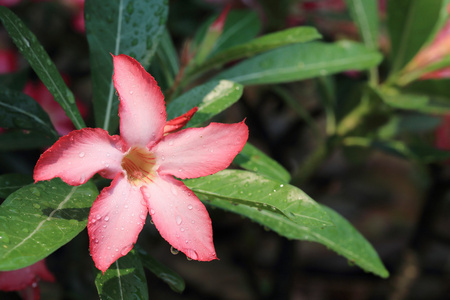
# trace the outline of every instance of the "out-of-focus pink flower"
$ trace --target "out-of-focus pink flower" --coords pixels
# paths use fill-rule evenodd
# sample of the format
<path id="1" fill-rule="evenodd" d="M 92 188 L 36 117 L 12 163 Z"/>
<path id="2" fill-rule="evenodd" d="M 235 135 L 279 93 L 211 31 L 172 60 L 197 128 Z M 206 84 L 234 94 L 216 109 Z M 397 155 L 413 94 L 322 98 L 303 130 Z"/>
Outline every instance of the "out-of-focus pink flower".
<path id="1" fill-rule="evenodd" d="M 14 6 L 19 4 L 22 0 L 0 0 L 0 5 L 3 6 L 9 7 Z"/>
<path id="2" fill-rule="evenodd" d="M 52 95 L 41 81 L 28 81 L 25 86 L 23 92 L 34 99 L 35 101 L 39 103 L 49 116 L 58 134 L 63 135 L 67 134 L 75 128 L 70 119 L 66 115 L 64 111 L 58 103 L 54 99 Z M 17 71 L 18 59 L 18 55 L 16 51 L 10 50 L 0 50 L 0 74 L 13 72 Z M 87 107 L 81 101 L 76 101 L 80 114 L 84 117 L 87 115 L 88 111 Z M 68 76 L 63 76 L 66 83 L 69 82 Z"/>
<path id="3" fill-rule="evenodd" d="M 11 73 L 17 71 L 18 67 L 18 57 L 17 52 L 10 49 L 0 49 L 0 74 L 4 74 Z"/>
<path id="4" fill-rule="evenodd" d="M 28 81 L 24 88 L 23 92 L 37 101 L 49 116 L 51 121 L 59 135 L 65 135 L 75 129 L 73 124 L 60 105 L 55 101 L 53 96 L 48 90 L 44 84 L 40 81 Z M 79 111 L 82 116 L 87 116 L 87 109 L 85 105 L 79 101 L 76 101 Z M 66 77 L 65 79 L 66 83 L 68 80 Z"/>
<path id="5" fill-rule="evenodd" d="M 409 73 L 417 71 L 425 68 L 429 66 L 442 60 L 450 55 L 450 20 L 449 18 L 442 28 L 437 34 L 433 41 L 427 46 L 420 50 L 419 52 L 405 68 L 404 73 Z M 445 68 L 426 73 L 421 75 L 420 79 L 446 78 L 449 76 L 448 67 Z M 449 15 L 450 13 L 450 4 L 447 8 Z"/>
<path id="6" fill-rule="evenodd" d="M 40 300 L 40 291 L 38 283 L 41 279 L 45 281 L 54 282 L 55 280 L 54 276 L 47 268 L 44 260 L 42 260 L 30 266 L 16 270 L 10 271 L 4 271 L 0 272 L 0 290 L 5 291 L 19 291 L 23 299 L 28 300 Z"/>
<path id="7" fill-rule="evenodd" d="M 69 8 L 72 12 L 73 17 L 72 18 L 72 26 L 77 32 L 84 33 L 85 31 L 84 9 L 84 6 L 85 0 L 58 0 L 62 3 Z"/>
<path id="8" fill-rule="evenodd" d="M 162 236 L 175 248 L 183 252 L 193 260 L 208 261 L 217 259 L 213 243 L 211 222 L 207 210 L 194 193 L 175 177 L 183 179 L 205 176 L 215 173 L 227 167 L 242 149 L 248 138 L 248 130 L 244 122 L 233 124 L 212 123 L 204 128 L 190 128 L 174 132 L 187 122 L 193 111 L 189 112 L 178 120 L 166 122 L 167 117 L 163 95 L 154 78 L 134 59 L 125 55 L 113 56 L 114 73 L 113 81 L 120 98 L 119 112 L 121 136 L 110 136 L 107 131 L 99 128 L 86 128 L 74 131 L 58 140 L 53 146 L 43 153 L 36 165 L 33 178 L 37 181 L 59 177 L 68 184 L 73 185 L 85 184 L 95 173 L 112 180 L 110 187 L 104 188 L 93 204 L 88 219 L 88 232 L 90 239 L 90 252 L 97 268 L 105 272 L 112 263 L 129 252 L 135 244 L 149 212 L 156 227 Z"/>
<path id="9" fill-rule="evenodd" d="M 435 145 L 437 149 L 443 150 L 450 151 L 450 114 L 443 116 L 440 126 L 436 129 L 435 134 Z"/>

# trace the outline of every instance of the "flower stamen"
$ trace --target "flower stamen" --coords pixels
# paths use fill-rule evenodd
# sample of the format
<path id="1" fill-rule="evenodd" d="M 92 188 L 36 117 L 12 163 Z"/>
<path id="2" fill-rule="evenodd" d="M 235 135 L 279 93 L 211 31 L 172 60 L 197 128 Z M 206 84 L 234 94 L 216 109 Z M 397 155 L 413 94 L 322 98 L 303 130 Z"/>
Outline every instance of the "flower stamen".
<path id="1" fill-rule="evenodd" d="M 128 153 L 123 157 L 121 165 L 127 176 L 128 181 L 135 186 L 141 186 L 142 184 L 146 184 L 151 183 L 155 175 L 155 171 L 153 170 L 155 165 L 155 156 L 147 150 L 142 148 L 135 147 L 130 149 Z"/>

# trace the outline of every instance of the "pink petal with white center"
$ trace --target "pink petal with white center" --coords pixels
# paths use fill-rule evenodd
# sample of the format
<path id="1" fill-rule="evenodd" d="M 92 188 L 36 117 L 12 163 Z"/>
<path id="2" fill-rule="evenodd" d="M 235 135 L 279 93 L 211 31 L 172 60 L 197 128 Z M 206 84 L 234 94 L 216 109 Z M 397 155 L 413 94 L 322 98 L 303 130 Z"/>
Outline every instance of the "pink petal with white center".
<path id="1" fill-rule="evenodd" d="M 113 81 L 120 98 L 119 110 L 120 120 L 120 130 L 121 136 L 128 145 L 141 146 L 153 145 L 157 141 L 163 136 L 163 129 L 166 123 L 167 113 L 166 115 L 164 97 L 154 78 L 134 59 L 128 56 L 123 55 L 113 56 L 114 70 Z"/>
<path id="2" fill-rule="evenodd" d="M 197 111 L 199 107 L 195 107 L 190 110 L 182 115 L 171 120 L 167 122 L 164 128 L 164 135 L 177 131 L 186 125 L 193 116 Z"/>
<path id="3" fill-rule="evenodd" d="M 103 272 L 107 270 L 109 266 L 119 258 L 126 255 L 130 251 L 137 240 L 138 236 L 144 225 L 147 214 L 147 209 L 140 189 L 129 184 L 123 174 L 119 174 L 112 182 L 110 186 L 103 189 L 101 193 L 94 202 L 89 215 L 87 228 L 90 240 L 90 252 L 97 268 Z"/>
<path id="4" fill-rule="evenodd" d="M 73 185 L 78 185 L 86 183 L 94 174 L 98 173 L 106 178 L 112 179 L 118 173 L 122 171 L 121 164 L 123 153 L 120 149 L 123 149 L 123 143 L 119 136 L 109 136 L 108 132 L 99 128 L 84 128 L 84 129 L 73 131 L 67 135 L 62 137 L 51 147 L 42 154 L 37 163 L 34 170 L 34 177 L 35 181 L 47 180 L 59 177 L 68 184 Z"/>
<path id="5" fill-rule="evenodd" d="M 171 176 L 155 177 L 154 182 L 141 188 L 149 210 L 153 222 L 163 238 L 167 241 L 175 248 L 184 253 L 191 259 L 202 261 L 209 261 L 217 259 L 213 243 L 211 221 L 208 213 L 205 207 L 192 191 L 187 188 L 182 182 L 175 179 Z"/>
<path id="6" fill-rule="evenodd" d="M 213 174 L 228 167 L 234 158 L 243 148 L 248 138 L 248 129 L 244 122 L 232 124 L 211 123 L 209 126 L 202 128 L 189 128 L 166 136 L 151 150 L 155 155 L 160 165 L 158 173 L 163 175 L 168 174 L 173 175 L 179 178 L 194 178 Z"/>

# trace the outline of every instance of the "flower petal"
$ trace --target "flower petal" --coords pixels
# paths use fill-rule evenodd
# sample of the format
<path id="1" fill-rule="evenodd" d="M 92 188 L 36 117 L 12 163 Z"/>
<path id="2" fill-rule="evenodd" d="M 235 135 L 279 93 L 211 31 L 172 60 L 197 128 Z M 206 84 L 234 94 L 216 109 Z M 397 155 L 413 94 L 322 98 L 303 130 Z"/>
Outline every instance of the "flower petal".
<path id="1" fill-rule="evenodd" d="M 151 151 L 155 154 L 160 165 L 158 172 L 162 175 L 167 174 L 173 175 L 179 178 L 192 178 L 210 175 L 228 167 L 234 158 L 242 149 L 248 138 L 248 129 L 244 122 L 230 124 L 211 123 L 209 126 L 202 128 L 190 128 L 165 136 Z"/>
<path id="2" fill-rule="evenodd" d="M 142 187 L 144 198 L 147 202 L 149 211 L 153 222 L 163 238 L 169 242 L 173 247 L 184 253 L 190 258 L 201 261 L 209 261 L 217 259 L 213 243 L 211 221 L 208 212 L 204 206 L 191 190 L 188 189 L 182 182 L 175 179 L 171 176 L 165 176 L 163 177 L 156 177 L 153 183 Z"/>
<path id="3" fill-rule="evenodd" d="M 113 81 L 120 98 L 119 110 L 120 120 L 120 130 L 121 136 L 129 145 L 142 146 L 152 145 L 162 137 L 163 131 L 167 116 L 165 108 L 164 96 L 153 77 L 134 59 L 128 56 L 123 55 L 113 56 L 114 70 Z"/>
<path id="4" fill-rule="evenodd" d="M 24 289 L 28 286 L 30 286 L 37 282 L 40 278 L 44 280 L 52 282 L 55 281 L 54 275 L 50 273 L 45 264 L 44 260 L 41 260 L 30 266 L 12 271 L 8 271 L 0 272 L 0 290 L 5 291 L 15 291 Z"/>
<path id="5" fill-rule="evenodd" d="M 51 147 L 42 154 L 35 167 L 34 172 L 34 177 L 35 181 L 48 180 L 59 176 L 66 183 L 72 185 L 79 185 L 87 182 L 96 172 L 106 178 L 113 178 L 117 173 L 122 171 L 121 166 L 121 160 L 123 156 L 121 149 L 122 143 L 119 136 L 109 136 L 108 132 L 99 128 L 84 128 L 84 129 L 73 131 L 67 135 L 62 137 Z"/>
<path id="6" fill-rule="evenodd" d="M 147 214 L 147 209 L 140 189 L 133 186 L 128 183 L 123 174 L 118 174 L 109 187 L 103 189 L 101 193 L 94 202 L 89 214 L 88 223 L 88 232 L 90 239 L 90 252 L 97 268 L 102 271 L 105 272 L 112 263 L 129 252 L 135 244 L 139 234 L 143 227 Z"/>
<path id="7" fill-rule="evenodd" d="M 197 107 L 192 108 L 192 109 L 180 116 L 168 121 L 164 127 L 164 135 L 175 132 L 185 126 L 197 111 L 199 107 Z"/>

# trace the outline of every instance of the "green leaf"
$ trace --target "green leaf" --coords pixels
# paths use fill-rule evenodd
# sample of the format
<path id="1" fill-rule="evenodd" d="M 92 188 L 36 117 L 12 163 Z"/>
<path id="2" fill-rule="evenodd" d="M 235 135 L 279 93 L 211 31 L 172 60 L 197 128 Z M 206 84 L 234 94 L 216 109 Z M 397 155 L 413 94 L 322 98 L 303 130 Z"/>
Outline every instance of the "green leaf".
<path id="1" fill-rule="evenodd" d="M 392 67 L 391 72 L 393 73 L 398 71 L 409 62 L 426 42 L 430 40 L 438 25 L 442 24 L 442 18 L 447 17 L 446 7 L 449 0 L 437 0 L 433 1 L 425 0 L 396 0 L 394 1 L 388 1 L 387 12 L 388 17 L 387 20 L 388 29 L 391 42 Z"/>
<path id="2" fill-rule="evenodd" d="M 322 206 L 321 209 L 325 211 L 336 226 L 330 226 L 322 228 L 304 226 L 286 218 L 279 214 L 266 210 L 259 211 L 254 208 L 242 205 L 234 205 L 228 201 L 217 198 L 210 199 L 210 204 L 221 208 L 247 217 L 253 220 L 287 238 L 316 242 L 324 245 L 328 248 L 343 256 L 366 271 L 371 272 L 386 279 L 389 275 L 376 252 L 366 239 L 346 220 L 332 209 Z"/>
<path id="3" fill-rule="evenodd" d="M 30 175 L 14 173 L 12 174 L 4 174 L 0 175 L 0 198 L 7 198 L 10 194 L 28 184 L 33 183 L 33 177 Z"/>
<path id="4" fill-rule="evenodd" d="M 171 38 L 167 29 L 166 28 L 163 32 L 154 57 L 149 69 L 150 73 L 154 76 L 162 90 L 168 89 L 174 84 L 174 80 L 179 71 L 179 62 L 177 52 L 174 46 Z M 157 76 L 159 72 L 159 77 Z"/>
<path id="5" fill-rule="evenodd" d="M 240 44 L 245 43 L 252 39 L 259 33 L 261 25 L 258 16 L 254 11 L 246 10 L 233 10 L 228 13 L 222 33 L 215 45 L 210 55 Z M 218 14 L 205 22 L 197 32 L 193 42 L 198 45 L 203 39 L 207 31 L 210 26 L 218 16 Z"/>
<path id="6" fill-rule="evenodd" d="M 412 110 L 424 113 L 439 114 L 445 114 L 450 113 L 450 99 L 446 98 L 430 96 L 425 94 L 411 94 L 403 93 L 395 89 L 384 89 L 378 93 L 383 101 L 390 106 L 395 108 L 400 109 Z"/>
<path id="7" fill-rule="evenodd" d="M 168 120 L 172 119 L 186 112 L 196 106 L 198 107 L 198 110 L 191 120 L 188 122 L 187 126 L 190 127 L 198 126 L 229 107 L 241 97 L 243 90 L 243 86 L 237 83 L 225 80 L 218 81 L 210 81 L 200 86 L 196 87 L 170 102 L 167 106 L 167 116 Z"/>
<path id="8" fill-rule="evenodd" d="M 78 186 L 70 186 L 64 183 L 59 178 L 26 186 L 11 194 L 0 207 L 0 270 L 4 271 L 16 269 L 28 266 L 44 258 L 68 242 L 86 227 L 89 210 L 98 193 L 97 188 L 91 182 Z"/>
<path id="9" fill-rule="evenodd" d="M 185 288 L 185 283 L 182 277 L 174 271 L 161 263 L 141 248 L 137 248 L 139 255 L 143 265 L 154 274 L 168 285 L 174 291 L 178 293 L 182 293 Z"/>
<path id="10" fill-rule="evenodd" d="M 294 186 L 264 177 L 251 172 L 238 170 L 225 170 L 206 177 L 194 179 L 184 180 L 185 185 L 197 194 L 209 199 L 220 198 L 234 204 L 243 204 L 263 210 L 275 212 L 287 217 L 293 221 L 304 226 L 323 227 L 333 225 L 326 213 L 318 204 L 302 191 Z"/>
<path id="11" fill-rule="evenodd" d="M 269 178 L 286 183 L 288 183 L 291 179 L 289 172 L 285 169 L 277 162 L 268 156 L 263 152 L 251 144 L 247 142 L 241 152 L 237 155 L 233 161 L 236 164 L 245 169 L 252 171 Z"/>
<path id="12" fill-rule="evenodd" d="M 51 146 L 56 141 L 55 137 L 50 137 L 47 135 L 39 132 L 18 130 L 9 130 L 0 134 L 0 151 L 15 151 L 19 150 L 40 149 Z"/>
<path id="13" fill-rule="evenodd" d="M 427 164 L 428 163 L 437 162 L 450 159 L 450 152 L 437 149 L 423 143 L 424 142 L 407 144 L 403 141 L 389 140 L 380 140 L 362 137 L 348 137 L 343 140 L 343 144 L 347 146 L 352 146 L 369 147 L 379 149 L 396 156 L 410 160 L 412 160 Z"/>
<path id="14" fill-rule="evenodd" d="M 135 249 L 133 249 L 125 256 L 120 258 L 109 267 L 103 275 L 101 271 L 98 271 L 95 279 L 95 283 L 97 288 L 100 300 L 148 300 L 148 293 L 147 284 L 143 267 L 141 263 L 140 258 Z"/>
<path id="15" fill-rule="evenodd" d="M 37 102 L 32 98 L 18 91 L 10 90 L 4 87 L 0 89 L 0 127 L 5 128 L 15 128 L 29 130 L 35 130 L 49 135 L 52 137 L 57 139 L 59 136 L 55 130 L 47 114 Z"/>
<path id="16" fill-rule="evenodd" d="M 305 26 L 303 27 L 296 27 L 273 33 L 257 38 L 246 43 L 240 44 L 224 50 L 212 56 L 200 65 L 187 72 L 188 74 L 197 74 L 213 68 L 218 67 L 228 62 L 235 60 L 253 56 L 257 54 L 283 46 L 296 43 L 307 42 L 315 39 L 322 38 L 315 28 Z"/>
<path id="17" fill-rule="evenodd" d="M 90 50 L 90 55 L 93 90 L 94 109 L 96 124 L 112 133 L 116 130 L 119 122 L 118 113 L 118 98 L 115 94 L 115 90 L 112 82 L 113 66 L 111 55 L 126 54 L 135 58 L 147 69 L 163 32 L 168 13 L 167 0 L 155 0 L 150 3 L 145 1 L 119 0 L 110 1 L 96 0 L 86 1 L 85 8 L 86 32 Z"/>
<path id="18" fill-rule="evenodd" d="M 368 49 L 361 44 L 348 41 L 342 41 L 337 43 L 329 44 L 318 42 L 314 42 L 302 44 L 296 44 L 276 49 L 246 60 L 235 66 L 219 74 L 215 79 L 226 79 L 248 85 L 274 83 L 295 81 L 340 72 L 347 70 L 362 70 L 375 66 L 381 61 L 382 57 L 378 52 Z"/>
<path id="19" fill-rule="evenodd" d="M 378 19 L 378 1 L 374 0 L 346 0 L 347 8 L 348 6 L 352 19 L 354 20 L 358 27 L 359 32 L 365 45 L 370 49 L 378 49 L 378 26 L 379 28 Z"/>
<path id="20" fill-rule="evenodd" d="M 74 96 L 68 88 L 54 64 L 42 46 L 37 40 L 35 36 L 16 15 L 4 6 L 0 6 L 0 17 L 6 29 L 21 53 L 22 53 L 41 80 L 64 110 L 66 114 L 71 120 L 77 129 L 85 128 L 85 124 L 76 105 Z"/>

